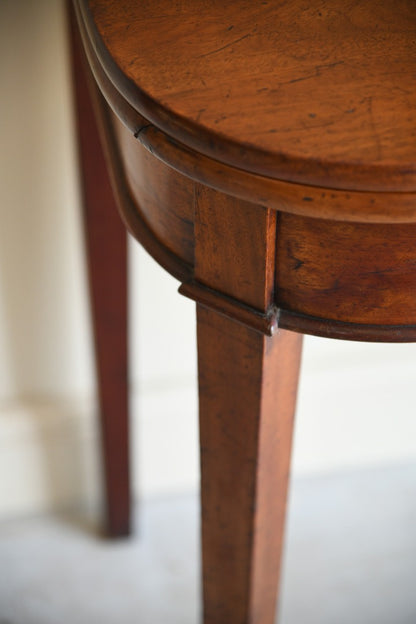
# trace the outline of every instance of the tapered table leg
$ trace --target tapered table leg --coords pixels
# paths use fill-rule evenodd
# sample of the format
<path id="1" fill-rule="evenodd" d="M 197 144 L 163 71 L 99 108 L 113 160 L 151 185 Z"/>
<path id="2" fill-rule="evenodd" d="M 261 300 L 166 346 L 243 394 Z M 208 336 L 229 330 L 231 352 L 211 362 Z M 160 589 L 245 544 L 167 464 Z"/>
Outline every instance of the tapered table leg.
<path id="1" fill-rule="evenodd" d="M 75 90 L 75 100 L 83 206 L 84 224 L 94 336 L 104 467 L 106 503 L 106 531 L 112 537 L 127 535 L 130 531 L 130 496 L 128 430 L 128 365 L 127 342 L 127 237 L 125 229 L 119 216 L 109 178 L 87 85 L 84 61 L 72 10 L 72 5 L 68 2 L 71 27 L 71 51 Z"/>
<path id="2" fill-rule="evenodd" d="M 199 374 L 203 567 L 204 624 L 273 624 L 275 617 L 290 460 L 293 422 L 302 340 L 301 335 L 283 331 L 268 337 L 198 305 L 198 352 Z"/>

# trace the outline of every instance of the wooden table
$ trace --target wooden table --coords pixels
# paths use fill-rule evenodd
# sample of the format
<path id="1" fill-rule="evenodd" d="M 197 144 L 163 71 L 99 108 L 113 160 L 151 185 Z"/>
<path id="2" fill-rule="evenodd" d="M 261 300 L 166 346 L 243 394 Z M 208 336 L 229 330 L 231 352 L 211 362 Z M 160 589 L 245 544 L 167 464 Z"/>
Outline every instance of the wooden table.
<path id="1" fill-rule="evenodd" d="M 95 206 L 95 222 L 122 242 L 111 256 L 111 243 L 101 243 L 106 278 L 114 272 L 109 289 L 118 287 L 116 268 L 123 263 L 123 236 L 113 223 L 104 227 L 113 201 L 94 123 L 98 121 L 118 208 L 128 229 L 162 266 L 183 282 L 179 291 L 197 302 L 200 419 L 204 624 L 272 624 L 275 614 L 302 334 L 371 341 L 411 341 L 416 340 L 416 3 L 412 0 L 315 0 L 269 1 L 141 0 L 75 0 L 74 6 L 92 78 L 88 76 L 95 113 L 91 111 L 77 58 L 78 110 L 86 203 Z M 122 511 L 109 524 L 113 533 L 127 532 L 128 496 L 126 458 L 127 429 L 109 416 L 107 446 L 119 450 L 108 477 L 121 470 L 112 487 L 114 502 L 120 494 Z M 123 387 L 123 352 L 121 347 L 115 376 Z M 112 298 L 115 310 L 126 294 L 123 286 Z"/>

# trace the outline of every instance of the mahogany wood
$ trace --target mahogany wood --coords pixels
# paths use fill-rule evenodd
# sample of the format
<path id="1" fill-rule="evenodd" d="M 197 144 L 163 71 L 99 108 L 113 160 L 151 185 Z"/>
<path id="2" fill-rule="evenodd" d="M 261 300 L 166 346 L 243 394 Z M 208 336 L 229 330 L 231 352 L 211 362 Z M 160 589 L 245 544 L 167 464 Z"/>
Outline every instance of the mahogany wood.
<path id="1" fill-rule="evenodd" d="M 192 280 L 181 285 L 179 289 L 180 293 L 197 302 L 225 316 L 268 336 L 272 335 L 277 331 L 280 312 L 276 306 L 272 305 L 264 312 L 258 310 L 222 293 L 208 287 L 196 281 Z"/>
<path id="2" fill-rule="evenodd" d="M 159 262 L 176 277 L 187 282 L 180 290 L 189 297 L 207 303 L 207 296 L 213 307 L 269 335 L 278 324 L 283 328 L 330 337 L 361 340 L 403 341 L 416 340 L 416 331 L 412 293 L 416 282 L 412 262 L 414 251 L 412 243 L 413 225 L 354 224 L 311 219 L 282 213 L 277 224 L 276 296 L 275 307 L 264 314 L 229 299 L 230 293 L 222 299 L 193 280 L 194 231 L 193 218 L 196 187 L 191 181 L 167 168 L 150 154 L 144 153 L 141 144 L 117 125 L 104 106 L 100 94 L 95 93 L 110 161 L 120 209 L 130 230 Z M 311 254 L 300 272 L 288 250 L 300 240 L 303 252 Z M 337 268 L 342 277 L 343 285 L 349 292 L 348 305 L 351 312 L 342 317 L 337 297 L 342 299 L 343 289 L 336 288 Z M 379 289 L 386 291 L 387 284 L 391 287 L 389 296 L 392 302 L 388 311 L 376 310 L 377 301 L 384 296 Z M 386 261 L 395 258 L 396 265 L 387 270 L 387 282 L 382 277 L 383 271 L 371 268 L 378 262 L 377 257 L 386 267 Z M 229 216 L 231 220 L 241 202 L 228 198 L 227 203 Z M 366 262 L 369 266 L 363 286 L 363 273 Z M 332 291 L 327 285 L 332 274 L 334 287 Z M 372 300 L 371 314 L 365 317 L 364 308 L 369 309 Z M 389 311 L 395 310 L 396 318 L 389 318 Z M 252 206 L 252 210 L 261 212 L 265 208 Z M 135 164 L 126 172 L 129 159 Z M 373 325 L 374 314 L 378 314 L 377 325 Z M 320 288 L 316 284 L 318 279 L 324 280 Z M 355 253 L 359 254 L 359 261 L 354 261 Z M 252 226 L 245 229 L 251 236 Z M 401 307 L 406 300 L 408 307 Z"/>
<path id="3" fill-rule="evenodd" d="M 281 213 L 279 217 L 276 274 L 277 295 L 276 302 L 279 307 L 313 317 L 323 317 L 349 323 L 373 325 L 403 325 L 416 322 L 416 228 L 415 224 L 365 224 L 333 222 Z"/>
<path id="4" fill-rule="evenodd" d="M 415 139 L 416 117 L 416 91 L 412 88 L 416 66 L 416 8 L 413 0 L 368 0 L 364 3 L 358 0 L 300 0 L 256 3 L 249 0 L 226 1 L 182 0 L 179 5 L 162 0 L 142 0 L 139 5 L 131 0 L 79 0 L 89 35 L 111 81 L 127 101 L 150 122 L 189 147 L 241 169 L 284 180 L 339 189 L 394 191 L 416 191 Z"/>
<path id="5" fill-rule="evenodd" d="M 202 533 L 203 556 L 204 624 L 265 624 L 274 622 L 289 469 L 292 429 L 302 336 L 280 331 L 272 339 L 199 304 L 198 309 L 198 359 L 200 415 Z M 274 296 L 276 214 L 268 208 L 260 209 L 199 185 L 196 190 L 195 213 L 195 280 L 218 292 L 225 292 L 245 304 L 265 313 L 272 304 Z"/>
<path id="6" fill-rule="evenodd" d="M 196 187 L 195 206 L 195 279 L 215 290 L 222 292 L 264 312 L 273 301 L 274 285 L 273 278 L 274 274 L 276 239 L 276 212 L 269 209 L 254 206 L 200 185 Z"/>
<path id="7" fill-rule="evenodd" d="M 291 311 L 283 309 L 277 309 L 276 322 L 280 328 L 312 335 L 330 338 L 355 341 L 382 342 L 402 343 L 411 342 L 416 342 L 416 324 L 396 325 L 387 324 L 385 325 L 376 325 L 344 322 L 340 321 L 329 321 L 323 318 L 307 316 Z"/>
<path id="8" fill-rule="evenodd" d="M 174 139 L 154 126 L 126 100 L 121 91 L 117 90 L 106 73 L 109 69 L 103 65 L 105 58 L 99 58 L 88 33 L 81 14 L 80 0 L 74 0 L 79 17 L 80 30 L 91 69 L 98 84 L 108 103 L 120 119 L 129 129 L 133 135 L 160 159 L 173 168 L 194 180 L 242 199 L 294 214 L 307 215 L 337 220 L 380 222 L 412 222 L 416 220 L 416 200 L 415 193 L 401 191 L 397 193 L 329 189 L 316 184 L 312 185 L 294 184 L 283 180 L 267 177 L 239 169 L 210 158 Z M 86 7 L 86 21 L 92 20 Z M 106 64 L 112 64 L 110 58 Z"/>
<path id="9" fill-rule="evenodd" d="M 71 33 L 71 51 L 79 153 L 82 188 L 84 228 L 88 266 L 91 307 L 93 323 L 100 418 L 105 481 L 106 511 L 106 532 L 112 537 L 124 536 L 130 533 L 130 505 L 128 379 L 127 328 L 127 242 L 125 229 L 117 213 L 113 194 L 109 179 L 85 76 L 85 64 L 72 10 L 69 5 Z"/>
<path id="10" fill-rule="evenodd" d="M 156 260 L 163 267 L 179 280 L 189 280 L 192 275 L 192 265 L 171 250 L 176 247 L 175 242 L 169 244 L 165 241 L 160 239 L 160 233 L 152 229 L 147 221 L 129 184 L 122 157 L 120 147 L 117 141 L 114 126 L 114 119 L 104 99 L 94 84 L 90 73 L 92 99 L 94 100 L 96 116 L 109 166 L 108 170 L 120 215 L 127 229 Z M 182 235 L 185 236 L 190 230 L 186 223 L 186 219 L 176 221 L 182 221 Z M 185 248 L 193 248 L 193 240 L 185 242 Z M 140 146 L 136 141 L 135 147 L 140 150 Z M 161 210 L 162 206 L 156 206 L 156 210 Z M 158 184 L 157 177 L 152 179 Z M 153 225 L 157 225 L 157 221 L 153 220 Z M 161 218 L 162 225 L 166 219 Z M 145 192 L 142 197 L 147 197 Z M 165 210 L 169 207 L 165 206 Z"/>
<path id="11" fill-rule="evenodd" d="M 198 305 L 198 344 L 200 416 L 202 533 L 204 597 L 204 624 L 271 624 L 275 622 L 276 602 L 285 514 L 293 422 L 302 335 L 281 331 L 269 338 Z"/>
<path id="12" fill-rule="evenodd" d="M 181 175 L 159 160 L 155 159 L 151 153 L 137 141 L 133 139 L 131 134 L 127 129 L 113 114 L 111 118 L 116 140 L 119 147 L 122 160 L 122 165 L 127 179 L 127 183 L 135 200 L 140 207 L 142 216 L 150 228 L 171 252 L 188 264 L 193 264 L 194 252 L 193 227 L 193 220 L 194 182 L 187 177 Z"/>
<path id="13" fill-rule="evenodd" d="M 300 215 L 323 218 L 338 221 L 389 223 L 393 222 L 404 223 L 416 221 L 416 194 L 401 192 L 345 191 L 309 185 L 297 184 L 258 175 L 238 169 L 211 159 L 185 146 L 142 119 L 143 127 L 137 134 L 137 138 L 151 153 L 176 170 L 196 181 L 223 192 L 258 205 L 264 205 L 279 211 Z M 123 115 L 124 103 L 120 103 L 120 108 Z"/>

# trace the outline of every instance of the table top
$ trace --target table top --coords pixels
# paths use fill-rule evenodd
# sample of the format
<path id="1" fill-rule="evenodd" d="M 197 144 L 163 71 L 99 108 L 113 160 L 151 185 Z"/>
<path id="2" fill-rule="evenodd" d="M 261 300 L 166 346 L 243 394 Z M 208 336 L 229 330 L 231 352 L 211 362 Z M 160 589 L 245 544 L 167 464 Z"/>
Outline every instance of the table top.
<path id="1" fill-rule="evenodd" d="M 337 189 L 407 192 L 416 191 L 416 2 L 412 0 L 280 0 L 273 1 L 223 0 L 82 0 L 81 8 L 100 61 L 112 82 L 134 108 L 155 125 L 180 142 L 212 158 L 247 171 L 276 179 Z"/>

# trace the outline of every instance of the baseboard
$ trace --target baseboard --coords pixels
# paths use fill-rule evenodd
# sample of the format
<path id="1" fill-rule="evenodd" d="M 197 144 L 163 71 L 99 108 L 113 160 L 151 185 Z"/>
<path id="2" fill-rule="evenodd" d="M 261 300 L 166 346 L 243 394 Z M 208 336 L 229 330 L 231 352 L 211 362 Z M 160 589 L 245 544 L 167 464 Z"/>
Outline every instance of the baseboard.
<path id="1" fill-rule="evenodd" d="M 0 518 L 40 513 L 88 503 L 96 506 L 98 502 L 98 431 L 95 420 L 93 402 L 84 398 L 76 400 L 51 399 L 45 400 L 27 400 L 0 405 Z"/>
<path id="2" fill-rule="evenodd" d="M 101 508 L 102 492 L 100 442 L 99 424 L 94 400 L 85 396 L 69 400 L 61 399 L 27 400 L 0 404 L 0 520 L 9 517 L 50 512 L 72 508 L 79 508 L 91 515 Z M 197 441 L 197 415 L 195 391 L 192 383 L 185 380 L 173 386 L 161 384 L 142 388 L 140 393 L 133 393 L 131 415 L 131 458 L 133 478 L 133 496 L 167 495 L 195 488 L 198 476 Z"/>

